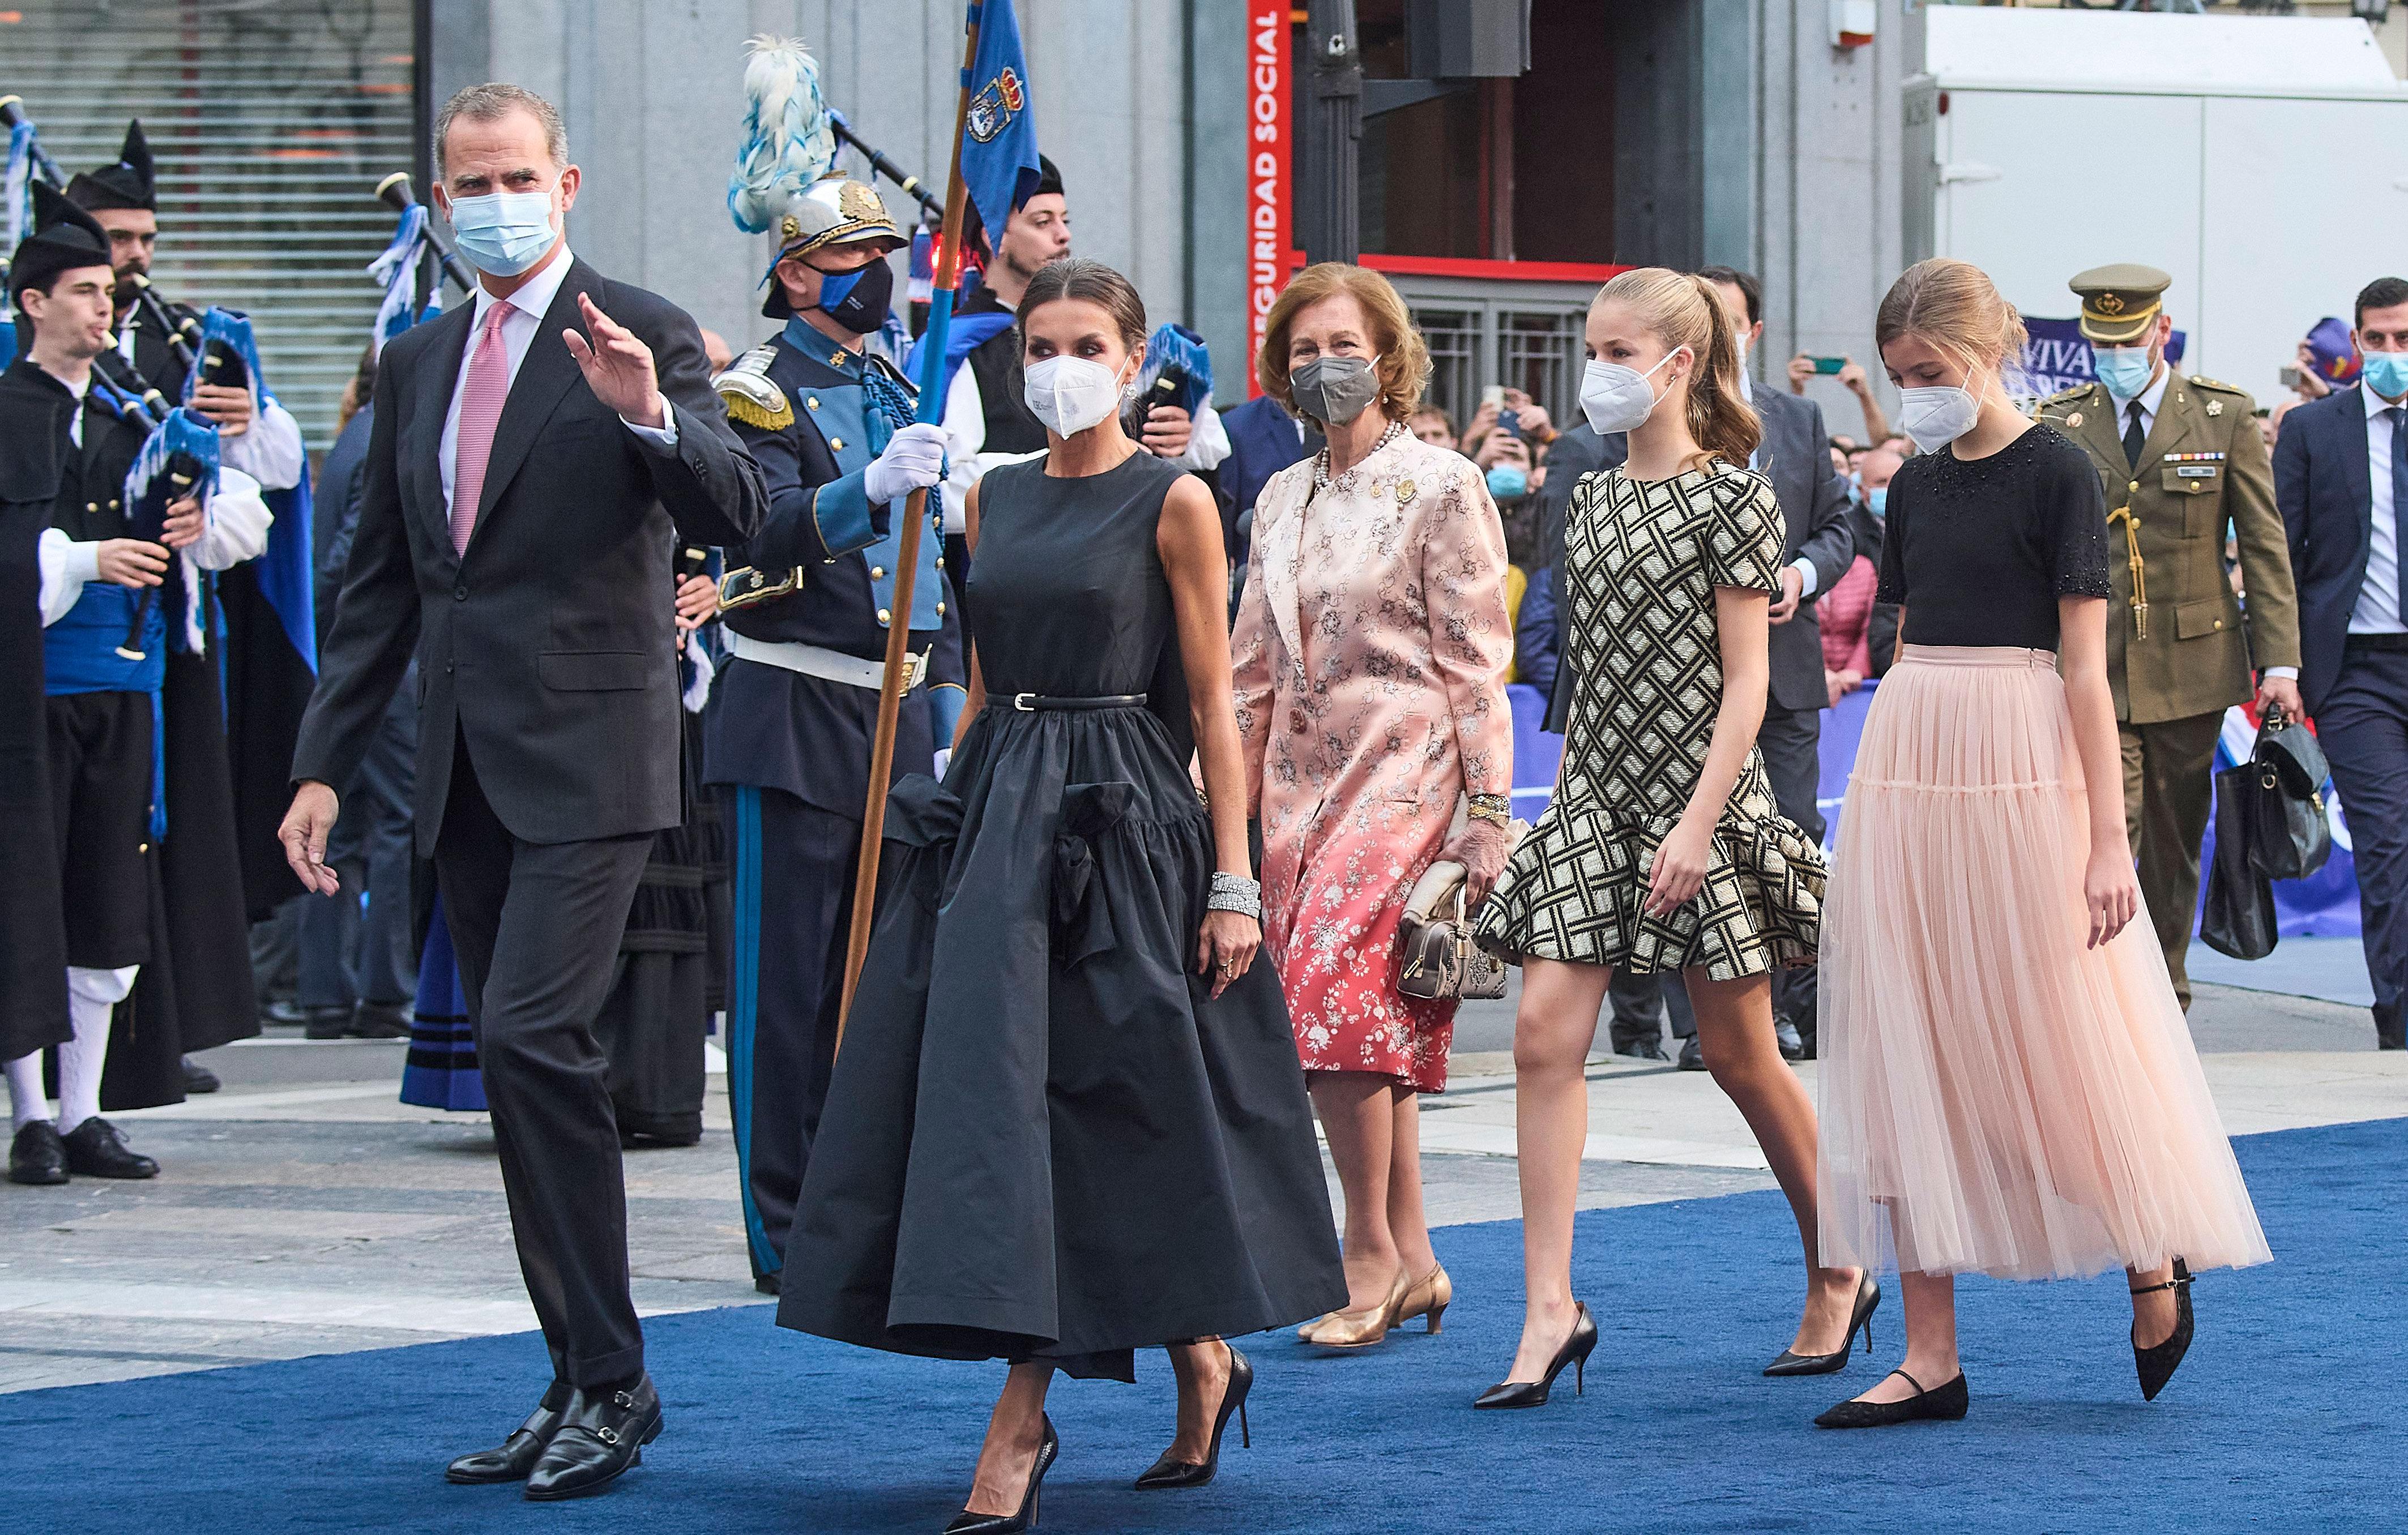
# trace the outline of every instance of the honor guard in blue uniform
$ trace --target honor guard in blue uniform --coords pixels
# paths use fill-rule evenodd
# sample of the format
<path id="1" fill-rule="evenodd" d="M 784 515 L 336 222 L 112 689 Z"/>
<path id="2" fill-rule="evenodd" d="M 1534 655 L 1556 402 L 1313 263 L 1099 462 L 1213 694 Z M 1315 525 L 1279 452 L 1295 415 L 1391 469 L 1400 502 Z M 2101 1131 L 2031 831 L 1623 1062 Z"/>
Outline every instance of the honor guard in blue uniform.
<path id="1" fill-rule="evenodd" d="M 889 625 L 908 624 L 911 673 L 896 739 L 894 775 L 932 772 L 934 751 L 949 744 L 966 695 L 958 624 L 934 523 L 923 529 L 910 613 L 894 611 L 906 497 L 918 489 L 933 520 L 946 455 L 939 426 L 912 424 L 912 392 L 897 371 L 863 346 L 885 321 L 894 280 L 887 254 L 908 243 L 870 186 L 828 175 L 788 195 L 768 185 L 750 203 L 731 194 L 740 227 L 774 229 L 780 247 L 763 312 L 786 325 L 714 380 L 738 434 L 765 471 L 770 513 L 752 542 L 727 551 L 721 615 L 729 658 L 705 717 L 705 779 L 723 793 L 732 873 L 732 944 L 726 1051 L 747 1234 L 757 1285 L 773 1293 L 832 1065 L 856 865 Z"/>

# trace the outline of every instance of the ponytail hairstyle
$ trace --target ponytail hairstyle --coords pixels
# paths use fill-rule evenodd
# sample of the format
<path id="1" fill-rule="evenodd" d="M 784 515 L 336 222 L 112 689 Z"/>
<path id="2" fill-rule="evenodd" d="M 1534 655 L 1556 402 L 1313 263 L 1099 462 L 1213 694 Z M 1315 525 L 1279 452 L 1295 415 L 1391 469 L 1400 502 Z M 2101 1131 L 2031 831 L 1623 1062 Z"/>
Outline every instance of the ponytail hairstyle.
<path id="1" fill-rule="evenodd" d="M 1689 375 L 1685 404 L 1685 426 L 1706 459 L 1718 458 L 1735 467 L 1745 467 L 1762 438 L 1761 423 L 1742 391 L 1739 345 L 1720 293 L 1703 277 L 1650 266 L 1620 273 L 1602 287 L 1594 303 L 1614 302 L 1628 308 L 1647 331 L 1671 351 L 1688 347 L 1698 363 Z"/>
<path id="2" fill-rule="evenodd" d="M 1928 259 L 1909 268 L 1896 280 L 1876 310 L 1876 350 L 1912 334 L 1971 370 L 1986 366 L 1997 374 L 2001 393 L 2009 393 L 2009 373 L 2020 375 L 2028 337 L 2024 321 L 2014 306 L 2003 299 L 1987 274 L 1966 261 L 1944 257 Z"/>

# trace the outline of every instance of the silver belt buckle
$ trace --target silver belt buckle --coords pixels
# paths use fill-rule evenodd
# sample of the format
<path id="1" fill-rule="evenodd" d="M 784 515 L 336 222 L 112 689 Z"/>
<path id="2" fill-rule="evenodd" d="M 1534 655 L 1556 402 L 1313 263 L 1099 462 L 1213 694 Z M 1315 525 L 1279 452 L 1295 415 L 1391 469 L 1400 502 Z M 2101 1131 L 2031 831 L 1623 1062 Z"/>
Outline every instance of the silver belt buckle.
<path id="1" fill-rule="evenodd" d="M 1034 712 L 1035 709 L 1032 701 L 1038 695 L 1024 692 L 1015 695 L 1012 701 L 1012 706 L 1015 710 L 1025 712 Z"/>
<path id="2" fill-rule="evenodd" d="M 924 651 L 917 653 L 910 653 L 902 691 L 907 694 L 917 689 L 924 679 L 932 651 Z"/>

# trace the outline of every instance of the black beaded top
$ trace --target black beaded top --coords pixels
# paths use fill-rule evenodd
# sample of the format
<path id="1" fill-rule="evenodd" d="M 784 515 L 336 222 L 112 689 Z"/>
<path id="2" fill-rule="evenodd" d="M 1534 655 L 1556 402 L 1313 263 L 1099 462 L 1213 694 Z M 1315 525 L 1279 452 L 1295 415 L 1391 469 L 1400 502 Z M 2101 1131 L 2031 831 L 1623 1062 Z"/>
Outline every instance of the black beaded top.
<path id="1" fill-rule="evenodd" d="M 1877 600 L 1906 605 L 1902 640 L 1909 644 L 2014 647 L 2053 651 L 2057 647 L 2059 596 L 2111 596 L 2104 503 L 2097 473 L 2085 451 L 2047 425 L 2037 424 L 1987 458 L 1962 461 L 1948 448 L 1914 457 L 1898 470 L 1889 490 Z"/>

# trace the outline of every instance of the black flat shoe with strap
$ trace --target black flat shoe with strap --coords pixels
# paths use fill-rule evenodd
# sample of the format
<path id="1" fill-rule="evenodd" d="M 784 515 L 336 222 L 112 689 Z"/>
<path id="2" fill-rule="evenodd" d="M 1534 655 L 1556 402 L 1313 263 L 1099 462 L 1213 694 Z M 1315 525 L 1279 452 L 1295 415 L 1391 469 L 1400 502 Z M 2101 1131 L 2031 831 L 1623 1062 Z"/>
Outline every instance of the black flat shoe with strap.
<path id="1" fill-rule="evenodd" d="M 1813 1420 L 1818 1427 L 1840 1429 L 1890 1427 L 1920 1420 L 1959 1421 L 1967 1414 L 1970 1398 L 1963 1371 L 1935 1389 L 1926 1390 L 1918 1380 L 1901 1368 L 1889 1372 L 1908 1380 L 1916 1389 L 1916 1395 L 1895 1402 L 1874 1402 L 1854 1399 L 1838 1404 Z"/>
<path id="2" fill-rule="evenodd" d="M 2174 1374 L 2194 1338 L 2195 1319 L 2189 1292 L 2194 1280 L 2183 1257 L 2173 1259 L 2172 1280 L 2154 1285 L 2132 1288 L 2130 1293 L 2137 1296 L 2171 1289 L 2176 1293 L 2177 1315 L 2173 1331 L 2165 1341 L 2147 1348 L 2134 1344 L 2136 1368 L 2144 1400 L 2154 1400 Z"/>
<path id="3" fill-rule="evenodd" d="M 1476 1398 L 1474 1408 L 1484 1410 L 1536 1408 L 1548 1402 L 1553 1383 L 1568 1364 L 1576 1370 L 1576 1394 L 1584 1394 L 1584 1363 L 1598 1341 L 1598 1330 L 1585 1303 L 1575 1302 L 1575 1321 L 1570 1335 L 1552 1359 L 1542 1378 L 1535 1382 L 1503 1382 L 1490 1388 Z"/>
<path id="4" fill-rule="evenodd" d="M 1868 1356 L 1873 1351 L 1869 1323 L 1882 1298 L 1881 1289 L 1867 1271 L 1860 1279 L 1848 1328 L 1837 1352 L 1824 1355 L 1799 1355 L 1785 1349 L 1761 1372 L 1768 1377 L 1817 1375 L 1837 1372 L 1846 1366 L 1856 1332 L 1862 1330 Z"/>
<path id="5" fill-rule="evenodd" d="M 1254 1378 L 1249 1360 L 1232 1345 L 1228 1346 L 1231 1371 L 1213 1427 L 1205 1460 L 1200 1463 L 1174 1460 L 1168 1452 L 1134 1482 L 1135 1490 L 1171 1490 L 1204 1486 L 1214 1479 L 1226 1427 L 1234 1412 L 1241 1427 L 1241 1446 L 1251 1448 L 1250 1431 L 1245 1417 L 1245 1403 Z"/>

